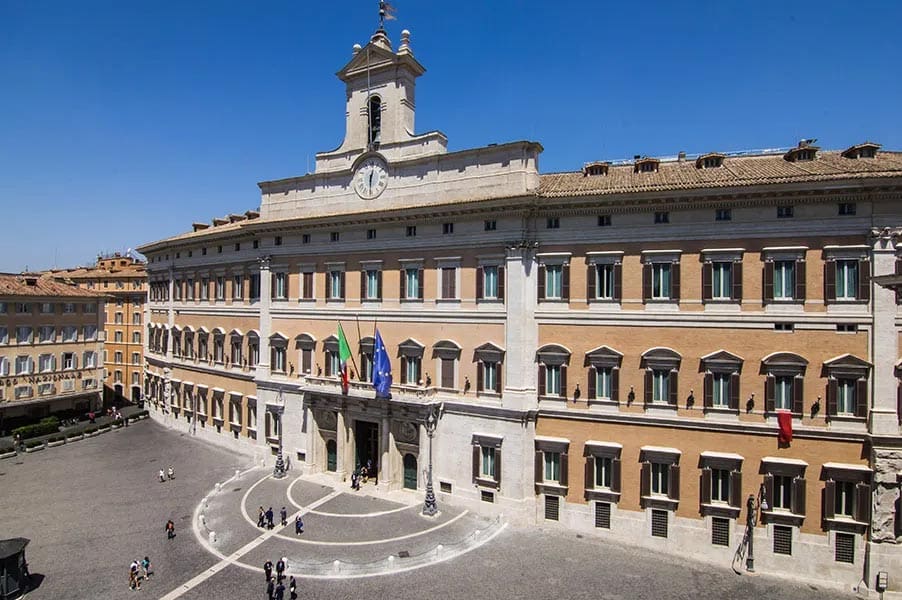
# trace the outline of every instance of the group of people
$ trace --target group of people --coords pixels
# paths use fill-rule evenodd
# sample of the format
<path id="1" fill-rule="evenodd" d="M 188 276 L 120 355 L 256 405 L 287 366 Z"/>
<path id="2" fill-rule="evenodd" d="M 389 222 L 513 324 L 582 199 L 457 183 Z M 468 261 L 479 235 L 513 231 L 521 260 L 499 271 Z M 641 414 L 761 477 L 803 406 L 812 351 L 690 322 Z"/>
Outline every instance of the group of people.
<path id="1" fill-rule="evenodd" d="M 261 528 L 274 529 L 274 519 L 275 515 L 272 506 L 265 510 L 261 504 L 258 510 L 258 515 L 257 526 Z M 296 535 L 303 533 L 304 524 L 301 515 L 297 514 L 295 521 L 295 529 Z M 288 510 L 284 506 L 279 510 L 280 518 L 280 522 L 283 527 L 288 524 Z"/>
<path id="2" fill-rule="evenodd" d="M 263 567 L 267 583 L 266 590 L 268 600 L 284 600 L 284 596 L 286 588 L 283 582 L 285 578 L 285 572 L 287 568 L 287 559 L 283 556 L 275 564 L 276 577 L 273 577 L 273 564 L 269 559 L 264 563 Z M 294 600 L 298 597 L 296 591 L 297 587 L 295 577 L 290 575 L 288 583 L 289 599 Z"/>
<path id="3" fill-rule="evenodd" d="M 363 484 L 367 483 L 369 478 L 371 477 L 375 478 L 377 474 L 371 459 L 368 459 L 366 465 L 356 467 L 351 474 L 351 488 L 355 490 L 360 490 L 361 479 Z"/>
<path id="4" fill-rule="evenodd" d="M 158 476 L 160 482 L 164 482 L 168 479 L 171 482 L 174 478 L 174 468 L 170 465 L 165 473 L 162 467 L 159 471 Z"/>
<path id="5" fill-rule="evenodd" d="M 145 556 L 140 562 L 136 559 L 132 562 L 129 568 L 129 588 L 136 591 L 140 590 L 141 588 L 142 581 L 146 581 L 153 573 L 151 563 L 148 556 Z"/>

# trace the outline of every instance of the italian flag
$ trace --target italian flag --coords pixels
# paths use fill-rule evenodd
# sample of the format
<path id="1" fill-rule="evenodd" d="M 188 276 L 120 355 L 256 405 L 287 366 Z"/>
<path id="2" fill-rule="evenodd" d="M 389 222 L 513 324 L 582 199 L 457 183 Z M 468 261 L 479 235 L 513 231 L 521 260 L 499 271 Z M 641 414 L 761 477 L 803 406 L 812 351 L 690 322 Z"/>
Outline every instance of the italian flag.
<path id="1" fill-rule="evenodd" d="M 340 365 L 342 393 L 347 395 L 349 387 L 348 366 L 348 361 L 351 357 L 351 351 L 342 327 L 340 321 L 338 324 L 338 348 Z"/>

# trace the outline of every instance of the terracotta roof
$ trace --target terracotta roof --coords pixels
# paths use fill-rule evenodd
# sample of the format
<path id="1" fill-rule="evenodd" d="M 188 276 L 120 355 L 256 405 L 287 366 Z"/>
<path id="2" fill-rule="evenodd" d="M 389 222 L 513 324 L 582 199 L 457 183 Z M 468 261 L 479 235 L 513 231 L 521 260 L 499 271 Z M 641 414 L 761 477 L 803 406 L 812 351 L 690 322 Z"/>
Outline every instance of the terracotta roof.
<path id="1" fill-rule="evenodd" d="M 60 297 L 98 298 L 105 297 L 104 293 L 77 287 L 46 274 L 30 273 L 32 274 L 0 274 L 0 296 Z"/>
<path id="2" fill-rule="evenodd" d="M 812 182 L 879 177 L 902 177 L 902 153 L 883 151 L 877 153 L 876 157 L 854 160 L 843 158 L 839 151 L 820 151 L 814 161 L 787 162 L 781 154 L 726 157 L 721 168 L 697 169 L 694 160 L 660 162 L 657 172 L 634 172 L 634 164 L 610 165 L 607 175 L 585 177 L 582 171 L 541 175 L 539 196 L 548 197 L 583 196 L 747 186 L 774 184 Z"/>
<path id="3" fill-rule="evenodd" d="M 94 267 L 79 267 L 71 269 L 50 271 L 53 276 L 75 279 L 97 279 L 101 280 L 105 278 L 133 278 L 142 279 L 146 277 L 146 268 L 144 264 L 125 266 L 111 269 L 101 269 Z"/>

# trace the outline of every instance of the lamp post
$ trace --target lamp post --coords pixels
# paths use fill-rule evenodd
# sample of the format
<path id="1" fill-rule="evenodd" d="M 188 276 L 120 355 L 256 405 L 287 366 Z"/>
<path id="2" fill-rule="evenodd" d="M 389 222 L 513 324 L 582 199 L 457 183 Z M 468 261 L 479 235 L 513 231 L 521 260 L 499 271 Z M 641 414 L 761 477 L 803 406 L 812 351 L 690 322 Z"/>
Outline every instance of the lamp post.
<path id="1" fill-rule="evenodd" d="M 422 514 L 428 516 L 435 516 L 438 511 L 436 499 L 434 492 L 432 473 L 433 468 L 432 461 L 432 441 L 438 421 L 435 408 L 432 407 L 424 423 L 427 435 L 429 439 L 429 458 L 427 474 L 426 494 Z"/>
<path id="2" fill-rule="evenodd" d="M 287 471 L 283 456 L 282 439 L 282 416 L 284 409 L 282 391 L 280 387 L 279 392 L 280 405 L 276 410 L 272 411 L 278 434 L 278 450 L 273 473 L 274 479 L 280 479 L 287 476 Z"/>
<path id="3" fill-rule="evenodd" d="M 754 572 L 754 532 L 757 522 L 757 512 L 758 508 L 765 511 L 769 509 L 764 492 L 764 485 L 762 484 L 759 490 L 759 498 L 756 502 L 756 499 L 751 493 L 747 500 L 747 519 L 748 545 L 746 563 L 746 568 L 748 572 Z"/>

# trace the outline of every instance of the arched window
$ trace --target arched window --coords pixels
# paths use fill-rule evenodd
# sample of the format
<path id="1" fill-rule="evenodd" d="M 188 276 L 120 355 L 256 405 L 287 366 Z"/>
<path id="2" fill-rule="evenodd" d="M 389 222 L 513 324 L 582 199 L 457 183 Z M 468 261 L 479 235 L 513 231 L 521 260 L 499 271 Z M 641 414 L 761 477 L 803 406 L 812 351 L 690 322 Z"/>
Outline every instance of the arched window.
<path id="1" fill-rule="evenodd" d="M 681 356 L 670 348 L 656 347 L 649 350 L 642 354 L 640 365 L 645 371 L 645 405 L 656 404 L 676 408 L 678 395 L 678 376 L 681 360 Z"/>
<path id="2" fill-rule="evenodd" d="M 369 144 L 374 147 L 378 147 L 381 136 L 381 101 L 380 97 L 374 95 L 369 98 L 368 103 L 369 129 Z"/>
<path id="3" fill-rule="evenodd" d="M 538 392 L 539 396 L 567 397 L 567 369 L 571 354 L 566 347 L 550 344 L 544 346 L 537 351 L 538 373 Z"/>
<path id="4" fill-rule="evenodd" d="M 771 414 L 779 409 L 788 410 L 799 416 L 804 412 L 804 378 L 808 363 L 806 359 L 793 353 L 785 352 L 776 352 L 762 359 L 760 373 L 766 375 L 765 388 L 765 412 Z"/>

